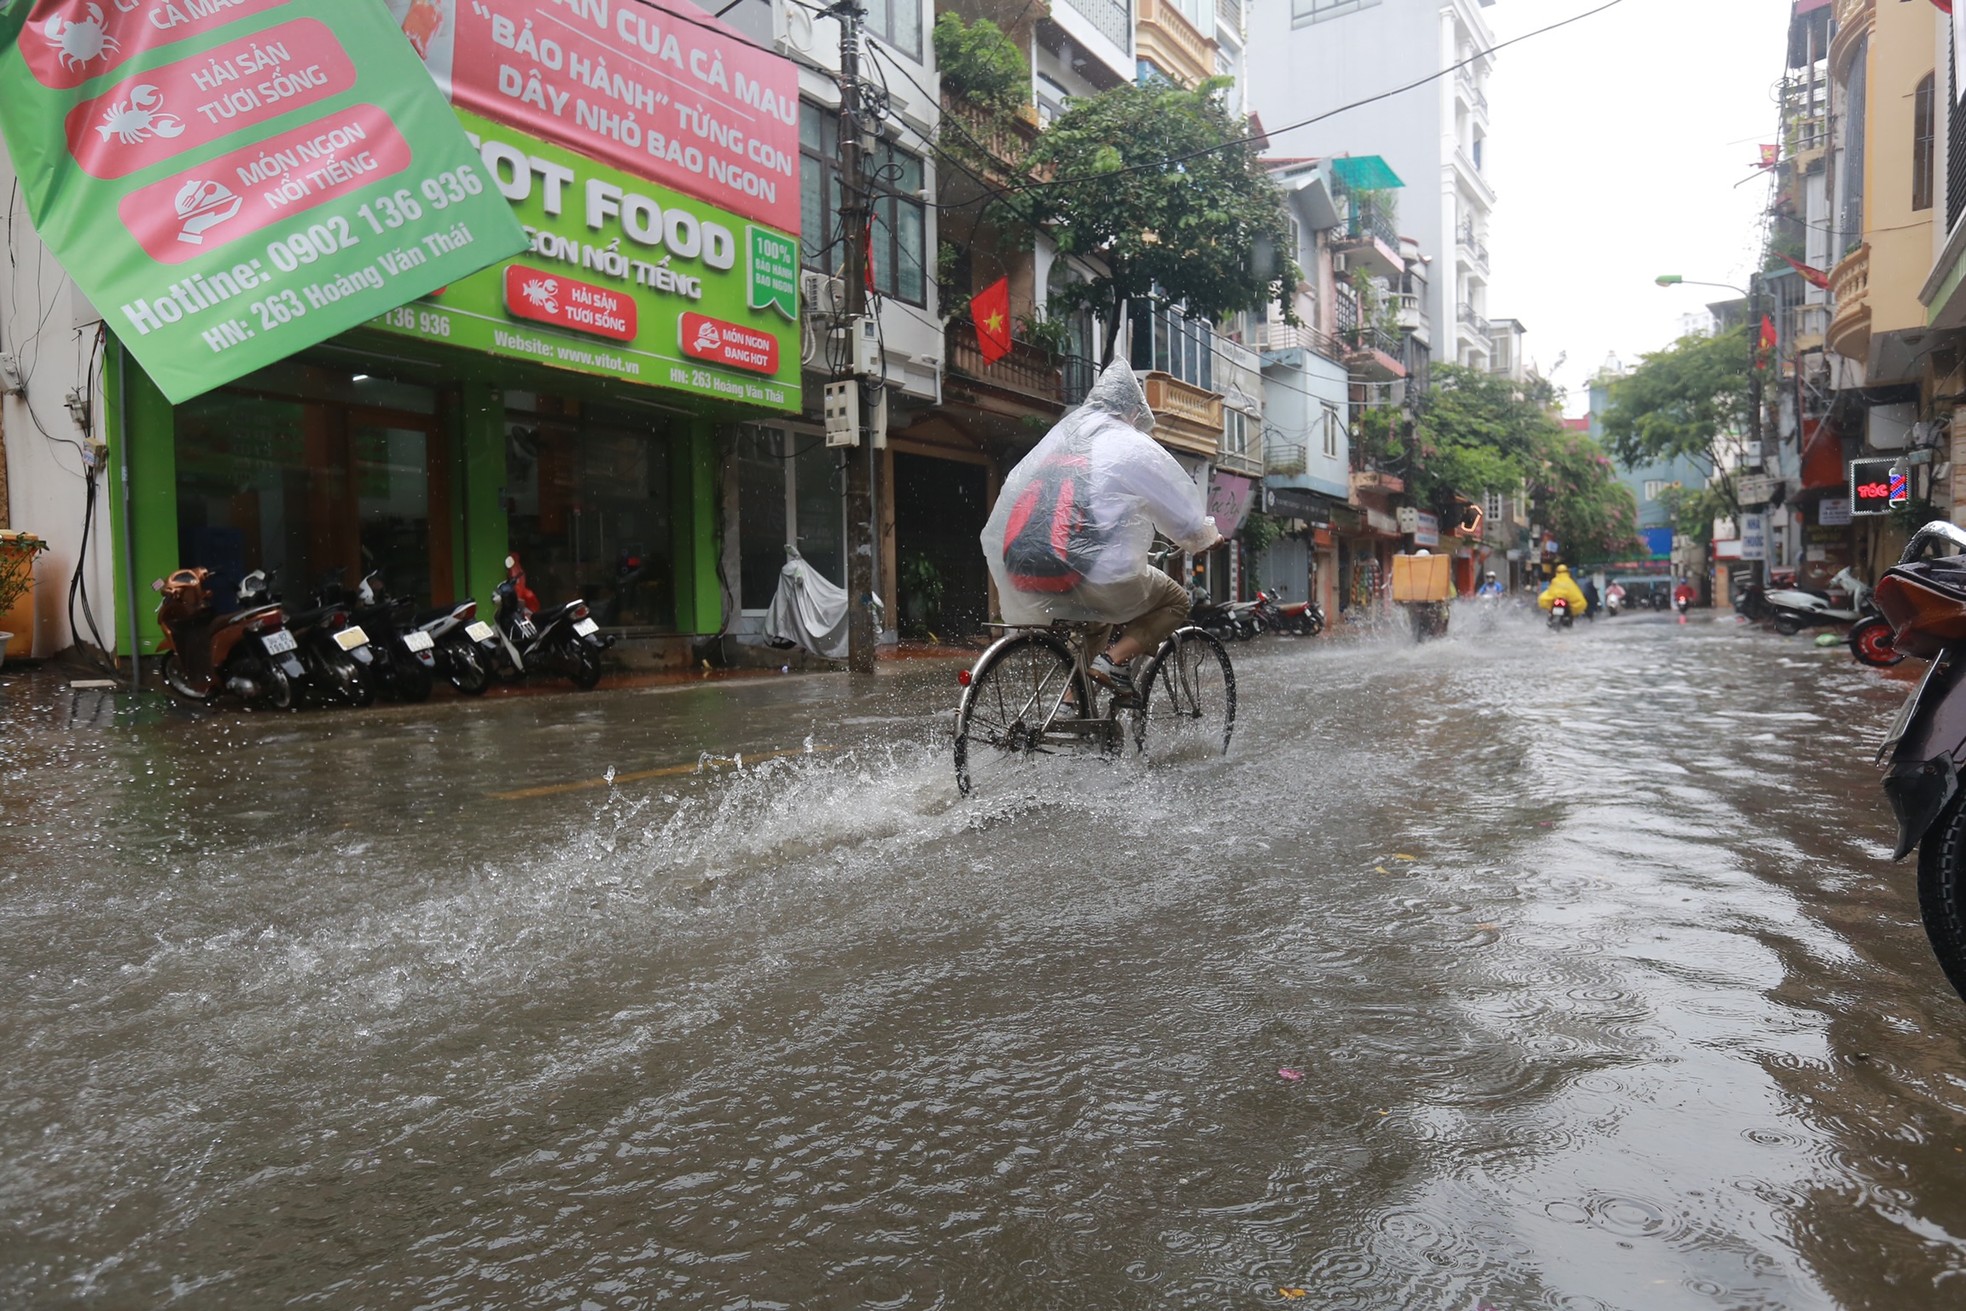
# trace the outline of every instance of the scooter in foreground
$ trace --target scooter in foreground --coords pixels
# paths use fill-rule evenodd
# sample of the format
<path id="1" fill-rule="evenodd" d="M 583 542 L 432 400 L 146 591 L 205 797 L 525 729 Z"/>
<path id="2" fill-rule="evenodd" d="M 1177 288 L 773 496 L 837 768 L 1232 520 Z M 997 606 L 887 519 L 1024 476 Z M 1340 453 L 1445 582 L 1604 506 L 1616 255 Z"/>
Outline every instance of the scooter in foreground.
<path id="1" fill-rule="evenodd" d="M 1966 799 L 1960 787 L 1961 769 L 1966 763 L 1966 555 L 1926 560 L 1927 551 L 1943 545 L 1966 551 L 1966 531 L 1945 521 L 1922 526 L 1910 539 L 1898 564 L 1886 572 L 1875 591 L 1876 604 L 1893 629 L 1898 652 L 1931 660 L 1927 671 L 1898 714 L 1877 757 L 1888 768 L 1882 785 L 1899 825 L 1894 861 L 1919 850 L 1917 882 L 1921 917 L 1938 961 L 1955 991 L 1966 998 Z"/>
<path id="2" fill-rule="evenodd" d="M 294 706 L 297 686 L 305 677 L 295 638 L 286 628 L 285 616 L 279 604 L 246 605 L 225 615 L 216 614 L 209 593 L 209 570 L 187 567 L 151 584 L 161 597 L 156 616 L 164 633 L 159 675 L 170 693 L 189 701 L 210 703 L 220 692 L 229 692 L 250 703 L 286 710 Z"/>
<path id="3" fill-rule="evenodd" d="M 1562 596 L 1553 599 L 1549 612 L 1547 623 L 1552 630 L 1572 628 L 1575 621 L 1568 602 Z"/>

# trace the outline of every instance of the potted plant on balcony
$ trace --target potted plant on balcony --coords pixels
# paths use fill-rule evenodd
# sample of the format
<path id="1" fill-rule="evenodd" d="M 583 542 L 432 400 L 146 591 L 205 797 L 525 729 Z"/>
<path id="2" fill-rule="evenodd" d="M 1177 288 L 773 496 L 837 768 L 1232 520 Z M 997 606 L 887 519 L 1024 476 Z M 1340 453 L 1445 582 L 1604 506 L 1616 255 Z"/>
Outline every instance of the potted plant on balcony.
<path id="1" fill-rule="evenodd" d="M 31 532 L 0 530 L 0 663 L 4 663 L 8 648 L 18 638 L 31 644 L 33 628 L 30 598 L 34 587 L 34 563 L 39 554 L 48 549 L 48 543 Z M 21 614 L 13 613 L 19 607 Z"/>
<path id="2" fill-rule="evenodd" d="M 1053 317 L 1033 311 L 1018 316 L 1016 337 L 1054 357 L 1067 353 L 1070 345 L 1070 328 L 1062 317 Z"/>

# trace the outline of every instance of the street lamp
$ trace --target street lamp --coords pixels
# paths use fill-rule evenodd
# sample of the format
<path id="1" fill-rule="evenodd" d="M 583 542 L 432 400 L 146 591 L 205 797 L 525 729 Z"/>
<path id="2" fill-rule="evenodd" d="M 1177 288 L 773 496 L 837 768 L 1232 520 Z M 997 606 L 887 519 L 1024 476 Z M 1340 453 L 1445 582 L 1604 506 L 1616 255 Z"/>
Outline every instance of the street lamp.
<path id="1" fill-rule="evenodd" d="M 1752 292 L 1731 284 L 1689 279 L 1677 274 L 1660 274 L 1655 279 L 1655 283 L 1663 288 L 1681 285 L 1711 286 L 1735 291 L 1746 297 L 1752 298 Z"/>

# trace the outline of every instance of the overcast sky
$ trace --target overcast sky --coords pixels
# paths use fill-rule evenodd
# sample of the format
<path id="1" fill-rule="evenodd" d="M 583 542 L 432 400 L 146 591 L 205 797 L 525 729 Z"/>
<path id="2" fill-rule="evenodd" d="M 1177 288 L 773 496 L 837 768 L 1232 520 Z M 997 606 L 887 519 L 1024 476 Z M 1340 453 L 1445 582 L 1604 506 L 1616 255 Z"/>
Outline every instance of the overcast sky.
<path id="1" fill-rule="evenodd" d="M 1662 272 L 1745 286 L 1758 244 L 1757 221 L 1769 198 L 1768 181 L 1756 171 L 1757 143 L 1775 142 L 1789 0 L 1627 0 L 1610 10 L 1502 51 L 1488 89 L 1491 122 L 1484 167 L 1499 196 L 1489 242 L 1492 260 L 1489 317 L 1516 317 L 1528 328 L 1527 354 L 1549 375 L 1560 353 L 1568 356 L 1553 378 L 1570 392 L 1568 413 L 1584 411 L 1583 382 L 1614 351 L 1628 364 L 1679 336 L 1684 315 L 1732 294 L 1717 288 L 1658 288 L 1653 279 Z M 1500 0 L 1485 11 L 1500 41 L 1595 7 L 1602 0 Z"/>

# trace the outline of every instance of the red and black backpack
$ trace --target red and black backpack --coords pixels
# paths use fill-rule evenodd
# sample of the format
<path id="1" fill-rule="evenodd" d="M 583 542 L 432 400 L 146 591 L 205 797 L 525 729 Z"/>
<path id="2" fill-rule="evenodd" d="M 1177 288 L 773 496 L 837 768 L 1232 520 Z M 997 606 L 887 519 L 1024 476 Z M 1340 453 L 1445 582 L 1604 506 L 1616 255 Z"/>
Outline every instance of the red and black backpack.
<path id="1" fill-rule="evenodd" d="M 1083 453 L 1061 451 L 1046 458 L 1013 505 L 1005 529 L 1004 558 L 1008 580 L 1018 592 L 1065 593 L 1080 584 L 1099 546 L 1093 535 L 1090 510 L 1090 459 Z"/>

